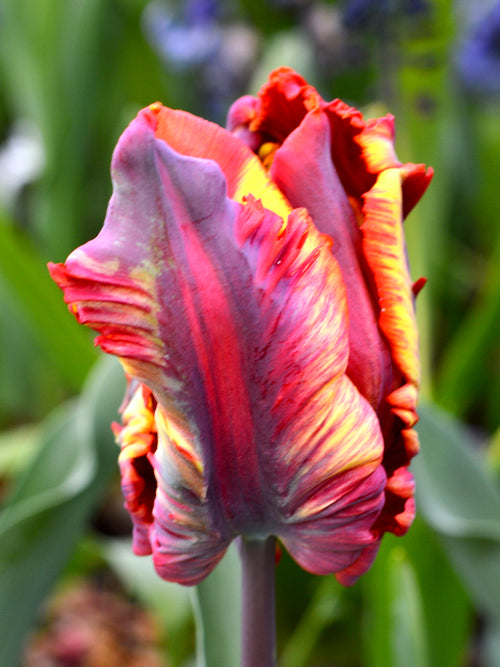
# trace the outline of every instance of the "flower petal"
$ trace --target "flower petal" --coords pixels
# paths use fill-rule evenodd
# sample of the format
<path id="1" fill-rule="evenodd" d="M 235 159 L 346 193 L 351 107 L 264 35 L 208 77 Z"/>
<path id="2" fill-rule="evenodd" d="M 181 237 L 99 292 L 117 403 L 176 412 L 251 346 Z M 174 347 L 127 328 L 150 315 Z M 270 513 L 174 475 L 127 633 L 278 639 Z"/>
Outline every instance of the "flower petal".
<path id="1" fill-rule="evenodd" d="M 236 101 L 229 110 L 227 124 L 229 130 L 243 139 L 253 151 L 257 152 L 260 145 L 267 141 L 275 141 L 281 144 L 299 126 L 310 111 L 320 109 L 327 117 L 330 125 L 331 145 L 331 157 L 343 187 L 348 196 L 360 201 L 363 194 L 373 187 L 377 174 L 388 168 L 401 167 L 403 176 L 403 214 L 405 218 L 425 191 L 433 175 L 432 169 L 426 169 L 424 165 L 401 164 L 394 151 L 394 117 L 389 114 L 382 118 L 364 121 L 361 112 L 338 99 L 328 103 L 321 99 L 316 90 L 290 68 L 282 67 L 271 73 L 268 83 L 262 87 L 257 97 L 245 96 Z"/>
<path id="2" fill-rule="evenodd" d="M 298 128 L 294 130 L 276 152 L 270 172 L 273 179 L 293 206 L 305 205 L 319 231 L 329 235 L 333 240 L 333 252 L 340 265 L 347 292 L 349 316 L 349 339 L 350 353 L 348 374 L 365 397 L 377 408 L 390 388 L 384 382 L 390 375 L 391 360 L 388 348 L 377 326 L 378 305 L 371 295 L 372 279 L 363 254 L 361 232 L 350 203 L 340 181 L 331 158 L 331 130 L 326 115 L 318 109 L 307 114 Z"/>
<path id="3" fill-rule="evenodd" d="M 380 311 L 379 324 L 390 346 L 393 360 L 407 380 L 416 386 L 419 379 L 418 350 L 418 337 L 414 313 L 412 283 L 410 279 L 407 262 L 402 223 L 402 207 L 401 174 L 399 168 L 387 169 L 380 173 L 373 188 L 365 194 L 363 211 L 364 219 L 361 229 L 363 236 L 363 248 L 366 259 L 373 275 L 377 292 Z"/>
<path id="4" fill-rule="evenodd" d="M 272 335 L 266 336 L 268 351 L 257 368 L 264 381 L 265 395 L 274 384 L 276 393 L 270 413 L 262 413 L 255 422 L 261 433 L 261 454 L 263 462 L 270 458 L 275 472 L 267 480 L 274 502 L 270 512 L 285 520 L 285 526 L 276 526 L 276 531 L 292 555 L 304 568 L 316 573 L 330 573 L 346 567 L 365 546 L 374 542 L 375 536 L 370 529 L 382 507 L 386 473 L 380 465 L 382 438 L 374 412 L 345 374 L 348 358 L 346 323 L 346 306 L 339 269 L 325 246 L 322 253 L 307 263 L 307 271 L 293 268 L 293 289 L 285 279 L 290 268 L 273 288 Z M 304 242 L 294 263 L 312 256 L 319 236 L 304 210 L 290 215 L 287 234 L 298 224 Z M 254 233 L 253 243 L 265 248 L 264 242 Z M 279 256 L 285 264 L 289 261 L 281 250 Z M 333 301 L 329 290 L 336 292 Z"/>
<path id="5" fill-rule="evenodd" d="M 390 114 L 383 118 L 371 120 L 365 123 L 362 130 L 355 138 L 355 142 L 362 148 L 361 158 L 368 173 L 376 175 L 385 170 L 399 167 L 401 174 L 402 198 L 402 207 L 403 219 L 406 217 L 422 196 L 427 188 L 433 176 L 433 170 L 421 164 L 416 165 L 411 163 L 402 165 L 396 157 L 394 149 L 394 118 Z M 366 181 L 362 187 L 352 188 L 353 195 L 359 196 L 373 187 L 374 181 Z M 351 170 L 350 179 L 354 182 L 362 168 L 354 162 L 350 164 Z M 346 188 L 351 189 L 350 185 L 346 181 Z"/>
<path id="6" fill-rule="evenodd" d="M 121 357 L 128 373 L 152 389 L 156 402 L 157 449 L 145 452 L 156 479 L 153 512 L 139 515 L 145 495 L 134 478 L 141 538 L 148 539 L 156 567 L 164 578 L 195 584 L 209 572 L 236 534 L 277 534 L 303 566 L 314 572 L 332 572 L 349 567 L 379 536 L 371 528 L 384 502 L 385 472 L 381 464 L 383 444 L 376 414 L 346 375 L 348 361 L 347 308 L 342 273 L 330 250 L 331 241 L 319 233 L 305 209 L 292 210 L 285 219 L 275 214 L 286 200 L 272 197 L 273 188 L 265 188 L 261 202 L 250 194 L 240 202 L 226 198 L 224 173 L 215 161 L 184 156 L 157 137 L 156 112 L 142 112 L 120 139 L 112 161 L 114 192 L 102 233 L 69 257 L 65 265 L 51 268 L 77 318 L 100 332 L 97 342 L 106 350 Z M 134 472 L 149 480 L 151 471 L 135 466 Z"/>
<path id="7" fill-rule="evenodd" d="M 242 138 L 255 151 L 255 141 L 259 138 L 263 141 L 274 141 L 281 144 L 286 138 L 302 121 L 305 115 L 310 111 L 319 107 L 323 101 L 315 89 L 310 85 L 295 71 L 287 67 L 280 67 L 271 73 L 268 81 L 261 89 L 257 97 L 245 96 L 236 101 L 231 107 L 228 113 L 227 122 L 228 129 Z"/>
<path id="8" fill-rule="evenodd" d="M 383 463 L 388 475 L 385 504 L 376 525 L 382 532 L 388 530 L 397 534 L 405 533 L 412 520 L 415 512 L 413 497 L 413 480 L 406 467 L 411 459 L 418 451 L 418 437 L 412 429 L 417 420 L 416 410 L 419 378 L 418 345 L 418 336 L 414 314 L 413 291 L 408 269 L 402 228 L 403 212 L 401 181 L 404 176 L 398 167 L 381 172 L 374 186 L 364 197 L 362 234 L 365 257 L 374 277 L 380 308 L 379 324 L 390 347 L 392 359 L 402 379 L 400 386 L 388 395 L 386 401 L 392 415 L 384 418 L 384 433 L 386 446 Z M 404 477 L 405 485 L 400 484 Z"/>
<path id="9" fill-rule="evenodd" d="M 279 190 L 268 176 L 261 162 L 245 144 L 226 130 L 215 124 L 180 110 L 173 110 L 158 104 L 153 104 L 143 112 L 154 129 L 156 137 L 163 140 L 174 150 L 181 154 L 213 160 L 219 165 L 226 179 L 227 193 L 230 198 L 240 202 L 249 194 L 262 201 L 263 205 L 285 219 L 292 209 Z"/>

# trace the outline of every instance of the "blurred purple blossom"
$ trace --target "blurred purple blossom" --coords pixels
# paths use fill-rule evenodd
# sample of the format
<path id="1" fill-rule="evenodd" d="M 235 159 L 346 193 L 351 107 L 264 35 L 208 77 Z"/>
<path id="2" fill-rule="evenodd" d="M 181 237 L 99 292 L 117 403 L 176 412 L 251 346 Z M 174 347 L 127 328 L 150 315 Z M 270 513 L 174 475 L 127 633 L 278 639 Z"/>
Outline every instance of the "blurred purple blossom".
<path id="1" fill-rule="evenodd" d="M 374 27 L 378 26 L 381 21 L 389 20 L 395 16 L 402 16 L 400 15 L 413 16 L 425 13 L 430 9 L 428 0 L 349 0 L 346 5 L 344 12 L 343 19 L 344 24 L 347 28 L 354 29 Z"/>
<path id="2" fill-rule="evenodd" d="M 207 61 L 214 56 L 220 47 L 223 32 L 217 22 L 217 3 L 213 0 L 189 0 L 182 4 L 182 10 L 178 12 L 165 3 L 154 1 L 147 5 L 144 14 L 144 28 L 147 38 L 163 60 L 171 67 L 180 70 L 196 66 Z"/>
<path id="3" fill-rule="evenodd" d="M 458 51 L 456 58 L 456 68 L 460 79 L 466 90 L 478 94 L 500 94 L 500 2 L 495 2 L 492 6 L 470 30 Z"/>

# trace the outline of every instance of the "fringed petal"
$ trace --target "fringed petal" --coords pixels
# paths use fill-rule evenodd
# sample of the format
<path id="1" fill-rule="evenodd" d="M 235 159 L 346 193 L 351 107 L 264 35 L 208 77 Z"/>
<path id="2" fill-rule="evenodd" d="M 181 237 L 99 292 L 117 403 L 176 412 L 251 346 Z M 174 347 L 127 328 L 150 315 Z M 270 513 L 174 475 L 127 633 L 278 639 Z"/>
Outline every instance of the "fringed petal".
<path id="1" fill-rule="evenodd" d="M 264 238 L 265 228 L 246 228 L 247 240 L 243 247 L 255 267 L 254 274 L 265 289 L 261 322 L 269 321 L 255 368 L 263 394 L 258 404 L 270 406 L 254 421 L 261 434 L 257 443 L 262 468 L 270 472 L 267 482 L 271 503 L 267 512 L 279 523 L 268 527 L 280 537 L 295 559 L 305 568 L 316 573 L 331 573 L 346 566 L 359 555 L 359 550 L 375 540 L 370 529 L 382 507 L 385 475 L 380 462 L 383 450 L 382 437 L 374 411 L 345 374 L 348 361 L 348 340 L 346 328 L 346 304 L 340 270 L 329 252 L 329 243 L 322 240 L 305 211 L 298 210 L 290 216 L 284 232 L 279 232 L 281 249 L 273 248 L 271 258 Z M 280 281 L 276 280 L 275 272 L 280 272 Z"/>
<path id="2" fill-rule="evenodd" d="M 403 198 L 403 218 L 404 220 L 418 202 L 425 192 L 431 181 L 433 176 L 433 169 L 422 164 L 406 163 L 401 168 Z"/>
<path id="3" fill-rule="evenodd" d="M 296 560 L 305 568 L 316 573 L 334 572 L 357 558 L 360 549 L 374 541 L 374 536 L 370 529 L 382 506 L 385 474 L 380 462 L 383 447 L 381 435 L 374 412 L 345 375 L 348 358 L 345 302 L 338 268 L 328 253 L 317 251 L 317 233 L 305 212 L 298 212 L 289 219 L 283 238 L 297 239 L 286 253 L 284 247 L 274 265 L 262 256 L 265 246 L 253 230 L 253 244 L 259 244 L 262 252 L 254 259 L 256 267 L 266 266 L 283 273 L 279 284 L 269 271 L 264 283 L 267 295 L 271 286 L 269 337 L 258 356 L 260 363 L 256 367 L 263 383 L 261 391 L 272 401 L 272 412 L 262 413 L 256 424 L 263 430 L 262 441 L 266 443 L 260 454 L 264 470 L 275 470 L 268 478 L 270 496 L 273 500 L 267 514 L 279 522 L 269 528 L 279 536 Z M 328 287 L 338 292 L 335 301 L 328 298 Z M 280 348 L 279 341 L 287 341 L 286 352 Z M 293 249 L 293 264 L 289 257 Z M 287 283 L 293 276 L 293 286 Z"/>
<path id="4" fill-rule="evenodd" d="M 337 99 L 328 103 L 321 99 L 317 91 L 293 70 L 283 67 L 272 72 L 267 83 L 260 90 L 257 97 L 245 96 L 236 101 L 228 111 L 227 128 L 240 137 L 256 154 L 263 142 L 274 141 L 281 145 L 286 139 L 302 122 L 307 113 L 319 108 L 329 121 L 331 138 L 331 158 L 347 196 L 360 201 L 363 194 L 372 188 L 378 174 L 385 169 L 400 167 L 402 175 L 403 203 L 403 217 L 407 216 L 426 190 L 433 175 L 432 169 L 426 169 L 424 165 L 401 164 L 394 151 L 394 117 L 389 114 L 382 118 L 365 121 L 358 110 Z"/>
<path id="5" fill-rule="evenodd" d="M 149 538 L 149 530 L 153 522 L 153 506 L 156 493 L 156 482 L 151 460 L 157 447 L 157 432 L 154 416 L 156 402 L 150 389 L 143 385 L 139 385 L 133 394 L 122 415 L 123 426 L 114 428 L 121 450 L 119 461 L 122 489 L 125 500 L 125 506 L 133 520 L 133 548 L 135 553 L 139 555 L 146 555 L 152 553 Z"/>
<path id="6" fill-rule="evenodd" d="M 390 115 L 377 119 L 373 119 L 365 122 L 360 112 L 339 100 L 336 100 L 322 107 L 330 122 L 332 141 L 331 157 L 336 167 L 339 177 L 348 196 L 361 206 L 364 194 L 372 189 L 379 174 L 387 169 L 399 169 L 401 173 L 402 203 L 403 220 L 423 195 L 433 176 L 432 169 L 410 163 L 402 165 L 395 154 L 394 143 L 394 118 Z"/>
<path id="7" fill-rule="evenodd" d="M 373 188 L 365 194 L 363 211 L 364 221 L 361 228 L 363 236 L 363 249 L 366 260 L 373 275 L 378 297 L 379 309 L 379 325 L 390 346 L 393 361 L 399 369 L 403 377 L 413 385 L 418 386 L 419 374 L 418 337 L 414 313 L 412 286 L 408 270 L 402 223 L 402 207 L 401 176 L 399 168 L 385 170 L 380 173 Z"/>
<path id="8" fill-rule="evenodd" d="M 401 223 L 426 188 L 432 174 L 421 165 L 401 165 L 395 154 L 393 117 L 365 122 L 359 112 L 337 100 L 328 105 L 304 79 L 288 68 L 279 68 L 256 98 L 242 97 L 229 112 L 228 131 L 186 113 L 155 104 L 142 111 L 122 136 L 112 159 L 113 192 L 103 230 L 96 239 L 74 252 L 64 264 L 49 267 L 76 319 L 99 332 L 95 343 L 120 358 L 136 390 L 127 398 L 122 427 L 115 428 L 121 446 L 120 463 L 126 505 L 134 521 L 134 550 L 150 554 L 161 577 L 186 584 L 197 584 L 212 570 L 235 535 L 277 535 L 304 569 L 320 574 L 335 573 L 342 583 L 351 584 L 370 566 L 384 532 L 405 533 L 414 516 L 413 478 L 406 468 L 418 448 L 415 426 L 419 367 L 413 300 L 423 281 L 410 282 Z"/>
<path id="9" fill-rule="evenodd" d="M 418 345 L 413 308 L 413 298 L 423 284 L 422 279 L 412 286 L 409 279 L 401 223 L 428 186 L 433 173 L 422 165 L 401 165 L 394 151 L 394 118 L 390 116 L 365 122 L 358 111 L 338 100 L 327 104 L 295 73 L 285 68 L 274 72 L 256 98 L 246 98 L 232 106 L 228 119 L 229 129 L 239 133 L 262 158 L 268 144 L 257 142 L 279 142 L 265 162 L 270 168 L 270 174 L 293 206 L 305 206 L 321 231 L 329 234 L 333 240 L 333 251 L 341 266 L 347 291 L 350 321 L 349 330 L 350 357 L 348 375 L 377 410 L 385 440 L 384 465 L 388 477 L 384 506 L 376 525 L 380 535 L 387 529 L 401 535 L 409 524 L 414 512 L 414 499 L 405 495 L 394 481 L 418 450 L 418 438 L 412 428 L 417 419 L 416 411 L 418 378 Z M 374 553 L 371 546 L 364 555 Z M 365 556 L 361 555 L 359 563 L 365 562 Z"/>
<path id="10" fill-rule="evenodd" d="M 249 127 L 271 137 L 281 144 L 289 134 L 300 124 L 306 113 L 319 107 L 323 101 L 313 86 L 309 85 L 301 76 L 291 69 L 286 67 L 281 67 L 271 73 L 268 81 L 259 92 L 259 109 Z"/>
<path id="11" fill-rule="evenodd" d="M 419 376 L 418 337 L 414 313 L 413 290 L 408 270 L 402 225 L 403 215 L 403 196 L 401 188 L 401 169 L 393 168 L 380 173 L 374 186 L 364 197 L 362 234 L 365 257 L 374 277 L 380 309 L 379 325 L 391 349 L 391 355 L 401 380 L 401 385 L 387 396 L 386 401 L 390 409 L 390 416 L 385 417 L 384 429 L 385 441 L 384 466 L 388 476 L 385 505 L 374 527 L 382 532 L 389 531 L 399 535 L 405 533 L 414 517 L 413 479 L 406 467 L 418 450 L 418 437 L 412 429 L 418 418 L 416 412 Z"/>
<path id="12" fill-rule="evenodd" d="M 295 560 L 307 570 L 317 574 L 327 574 L 341 570 L 357 559 L 361 549 L 376 542 L 377 534 L 372 528 L 383 506 L 386 477 L 380 462 L 382 451 L 382 440 L 376 418 L 368 403 L 361 398 L 348 379 L 344 377 L 323 390 L 310 402 L 293 425 L 295 443 L 280 474 L 280 485 L 277 492 L 289 517 L 287 529 L 280 536 Z M 291 429 L 285 428 L 283 438 L 292 438 Z"/>

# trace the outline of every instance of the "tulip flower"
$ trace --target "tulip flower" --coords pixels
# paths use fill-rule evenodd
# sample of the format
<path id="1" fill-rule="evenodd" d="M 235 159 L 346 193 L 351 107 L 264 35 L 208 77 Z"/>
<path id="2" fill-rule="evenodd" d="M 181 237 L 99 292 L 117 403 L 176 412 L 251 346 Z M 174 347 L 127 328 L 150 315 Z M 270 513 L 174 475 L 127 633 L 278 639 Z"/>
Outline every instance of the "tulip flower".
<path id="1" fill-rule="evenodd" d="M 414 294 L 422 284 L 411 285 L 401 222 L 426 189 L 432 173 L 421 165 L 401 164 L 394 153 L 392 116 L 365 122 L 359 112 L 338 100 L 328 103 L 294 71 L 282 68 L 274 72 L 257 97 L 242 97 L 230 109 L 227 129 L 157 103 L 142 110 L 121 136 L 112 159 L 113 193 L 101 233 L 50 270 L 77 320 L 97 331 L 96 345 L 120 358 L 129 381 L 118 437 L 123 491 L 134 525 L 134 551 L 151 555 L 158 574 L 163 578 L 192 586 L 207 576 L 236 537 L 259 542 L 275 535 L 301 566 L 314 574 L 335 574 L 341 583 L 351 585 L 371 565 L 385 531 L 403 535 L 414 517 L 413 480 L 407 468 L 418 447 L 415 425 L 419 376 Z"/>

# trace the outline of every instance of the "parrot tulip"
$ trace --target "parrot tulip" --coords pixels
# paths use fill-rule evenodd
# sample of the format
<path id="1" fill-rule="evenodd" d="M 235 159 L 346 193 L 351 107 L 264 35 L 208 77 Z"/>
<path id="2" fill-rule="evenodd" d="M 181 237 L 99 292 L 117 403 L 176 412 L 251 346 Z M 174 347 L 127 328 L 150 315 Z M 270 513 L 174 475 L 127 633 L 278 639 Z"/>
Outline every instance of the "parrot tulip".
<path id="1" fill-rule="evenodd" d="M 407 466 L 419 449 L 414 427 L 419 380 L 418 343 L 413 301 L 422 281 L 410 282 L 402 223 L 429 183 L 431 172 L 421 165 L 401 164 L 395 154 L 393 117 L 364 121 L 360 113 L 338 100 L 328 103 L 294 71 L 280 67 L 256 97 L 243 96 L 230 108 L 227 130 L 185 112 L 154 104 L 140 111 L 119 140 L 112 159 L 113 193 L 100 235 L 73 252 L 63 264 L 50 264 L 50 270 L 77 320 L 97 331 L 96 345 L 120 358 L 129 382 L 120 426 L 116 426 L 123 493 L 134 524 L 134 551 L 151 555 L 160 577 L 189 585 L 198 583 L 213 569 L 236 536 L 277 537 L 301 567 L 315 574 L 335 573 L 340 582 L 351 585 L 372 563 L 384 533 L 404 534 L 414 517 L 413 480 Z"/>

